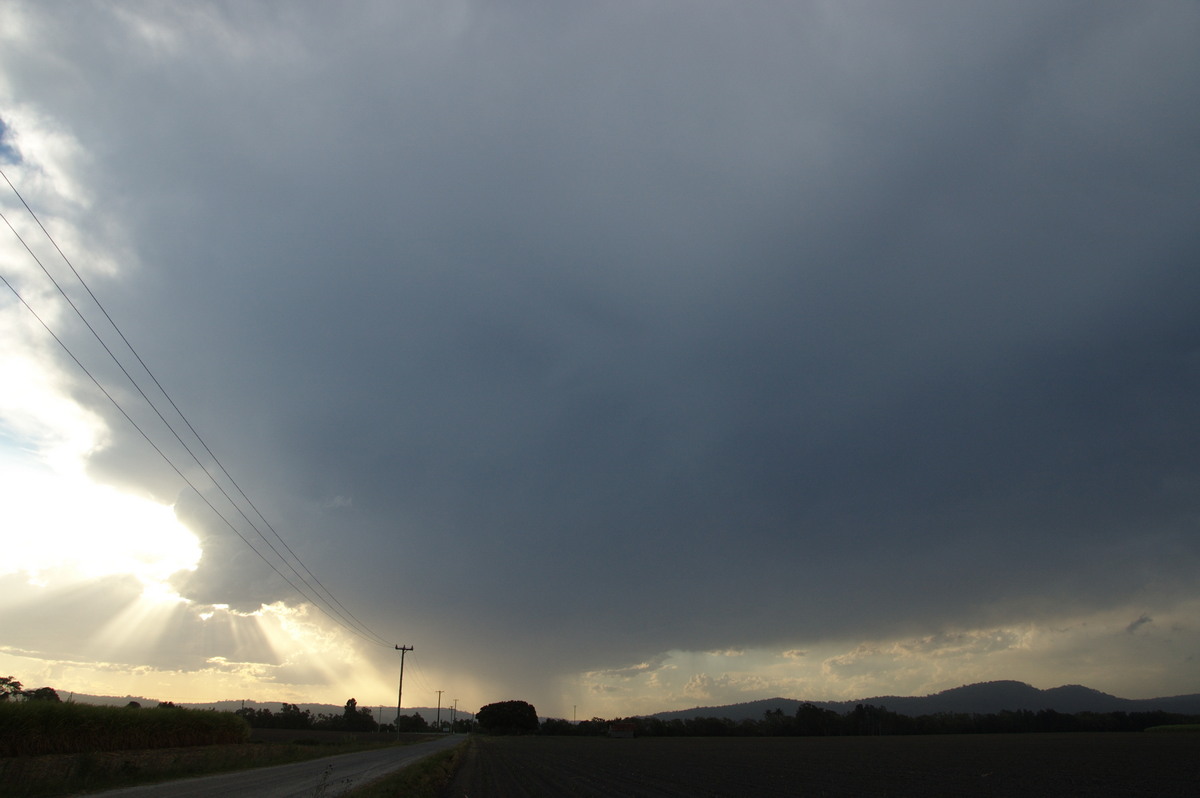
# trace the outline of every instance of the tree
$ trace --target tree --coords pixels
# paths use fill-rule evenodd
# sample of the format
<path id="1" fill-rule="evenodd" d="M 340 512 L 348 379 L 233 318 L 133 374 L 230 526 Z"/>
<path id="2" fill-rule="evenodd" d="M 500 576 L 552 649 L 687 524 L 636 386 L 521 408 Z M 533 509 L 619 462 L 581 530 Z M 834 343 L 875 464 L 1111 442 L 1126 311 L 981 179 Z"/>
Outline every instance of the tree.
<path id="1" fill-rule="evenodd" d="M 798 707 L 795 715 L 797 734 L 811 736 L 829 736 L 838 734 L 841 723 L 841 717 L 835 712 L 807 702 Z"/>
<path id="2" fill-rule="evenodd" d="M 61 699 L 56 691 L 52 688 L 47 686 L 31 690 L 24 691 L 25 699 L 32 701 L 46 701 L 50 702 L 61 703 Z"/>
<path id="3" fill-rule="evenodd" d="M 426 732 L 430 728 L 427 722 L 418 712 L 411 715 L 399 715 L 394 729 L 399 732 L 404 733 L 409 733 Z"/>
<path id="4" fill-rule="evenodd" d="M 275 715 L 273 727 L 298 730 L 312 728 L 315 720 L 310 710 L 301 708 L 295 704 L 283 703 L 279 714 Z"/>
<path id="5" fill-rule="evenodd" d="M 349 731 L 375 731 L 378 726 L 369 708 L 358 708 L 355 698 L 350 698 L 345 705 L 342 720 L 342 727 Z"/>
<path id="6" fill-rule="evenodd" d="M 575 725 L 566 719 L 549 718 L 540 724 L 539 733 L 543 735 L 572 735 L 576 733 Z"/>
<path id="7" fill-rule="evenodd" d="M 243 718 L 251 728 L 275 728 L 279 726 L 276 719 L 268 708 L 241 707 L 233 713 Z"/>
<path id="8" fill-rule="evenodd" d="M 378 726 L 369 708 L 359 708 L 355 699 L 351 698 L 347 702 L 341 715 L 330 715 L 320 714 L 312 726 L 316 729 L 330 731 L 343 731 L 362 732 L 375 731 Z"/>
<path id="9" fill-rule="evenodd" d="M 528 702 L 513 700 L 494 703 L 482 707 L 476 715 L 476 719 L 483 731 L 490 734 L 520 734 L 537 732 L 539 723 L 535 708 Z"/>
<path id="10" fill-rule="evenodd" d="M 707 717 L 686 718 L 685 723 L 686 734 L 690 736 L 732 736 L 734 732 L 734 723 L 730 718 Z"/>
<path id="11" fill-rule="evenodd" d="M 799 729 L 795 716 L 785 714 L 782 709 L 769 709 L 764 712 L 762 724 L 762 733 L 769 736 L 781 736 L 797 734 Z"/>
<path id="12" fill-rule="evenodd" d="M 0 677 L 0 701 L 6 701 L 23 695 L 22 683 L 11 676 Z"/>

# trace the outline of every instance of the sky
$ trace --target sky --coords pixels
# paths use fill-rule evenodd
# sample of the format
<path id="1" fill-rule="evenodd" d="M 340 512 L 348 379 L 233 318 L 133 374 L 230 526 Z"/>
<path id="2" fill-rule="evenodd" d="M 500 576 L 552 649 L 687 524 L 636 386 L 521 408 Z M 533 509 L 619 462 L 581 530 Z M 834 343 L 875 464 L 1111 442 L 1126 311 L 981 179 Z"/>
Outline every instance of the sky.
<path id="1" fill-rule="evenodd" d="M 1131 699 L 1200 692 L 1200 226 L 1200 6 L 1190 2 L 486 2 L 2 2 L 0 13 L 0 331 L 0 673 L 65 691 L 202 702 L 236 698 L 394 706 L 405 644 L 404 706 L 530 700 L 545 717 L 611 717 L 780 696 L 815 700 L 925 694 L 979 681 L 1014 678 L 1044 688 L 1075 682 Z M 72 309 L 72 303 L 144 392 L 142 396 Z"/>

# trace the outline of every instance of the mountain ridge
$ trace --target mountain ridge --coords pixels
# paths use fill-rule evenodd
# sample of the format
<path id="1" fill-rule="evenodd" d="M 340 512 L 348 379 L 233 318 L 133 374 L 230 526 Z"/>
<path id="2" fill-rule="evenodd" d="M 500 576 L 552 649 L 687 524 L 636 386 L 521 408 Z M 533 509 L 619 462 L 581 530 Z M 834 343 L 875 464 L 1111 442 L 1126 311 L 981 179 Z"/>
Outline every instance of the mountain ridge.
<path id="1" fill-rule="evenodd" d="M 902 715 L 915 716 L 942 713 L 991 714 L 1007 711 L 1032 711 L 1049 710 L 1069 714 L 1084 712 L 1118 712 L 1166 711 L 1187 714 L 1200 714 L 1200 693 L 1144 699 L 1121 698 L 1081 685 L 1064 685 L 1043 690 L 1019 681 L 1000 680 L 964 685 L 924 696 L 879 696 L 843 701 L 802 700 L 778 697 L 734 704 L 660 712 L 644 716 L 664 720 L 709 717 L 727 718 L 731 720 L 761 719 L 764 712 L 778 710 L 790 715 L 801 705 L 808 704 L 842 713 L 849 711 L 859 704 L 872 704 Z"/>

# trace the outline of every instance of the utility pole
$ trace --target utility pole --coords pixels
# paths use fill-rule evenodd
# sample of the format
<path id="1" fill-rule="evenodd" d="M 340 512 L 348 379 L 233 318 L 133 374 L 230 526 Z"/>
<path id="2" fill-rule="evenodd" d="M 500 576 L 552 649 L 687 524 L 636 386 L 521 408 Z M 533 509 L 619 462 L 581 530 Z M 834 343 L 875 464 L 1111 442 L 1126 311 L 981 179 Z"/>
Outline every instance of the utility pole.
<path id="1" fill-rule="evenodd" d="M 438 698 L 437 712 L 436 719 L 435 727 L 441 732 L 440 719 L 441 697 L 444 690 L 437 690 Z"/>
<path id="2" fill-rule="evenodd" d="M 452 714 L 451 731 L 453 733 L 455 729 L 456 719 L 457 704 L 459 700 L 458 698 L 453 699 L 454 703 L 452 710 Z"/>
<path id="3" fill-rule="evenodd" d="M 405 652 L 414 650 L 412 646 L 402 646 L 396 645 L 395 649 L 401 651 L 401 662 L 398 693 L 397 713 L 396 724 L 395 722 L 398 738 L 400 733 L 400 722 L 399 720 L 402 703 L 402 692 L 404 668 L 404 664 Z"/>

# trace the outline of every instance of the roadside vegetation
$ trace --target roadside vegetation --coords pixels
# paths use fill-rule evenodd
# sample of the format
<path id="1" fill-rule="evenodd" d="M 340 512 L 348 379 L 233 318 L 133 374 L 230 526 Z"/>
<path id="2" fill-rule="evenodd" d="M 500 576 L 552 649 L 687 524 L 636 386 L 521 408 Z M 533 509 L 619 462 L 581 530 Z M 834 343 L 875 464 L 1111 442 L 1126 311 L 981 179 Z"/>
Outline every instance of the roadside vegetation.
<path id="1" fill-rule="evenodd" d="M 386 743 L 335 742 L 315 744 L 295 743 L 249 743 L 131 751 L 93 752 L 79 754 L 0 758 L 0 796 L 7 798 L 43 798 L 152 783 L 298 762 L 396 745 L 393 741 Z M 400 744 L 411 744 L 429 738 L 414 735 Z"/>
<path id="2" fill-rule="evenodd" d="M 231 713 L 163 706 L 152 709 L 90 705 L 41 700 L 0 702 L 0 756 L 5 757 L 166 748 L 242 743 L 249 739 L 250 729 L 242 719 Z"/>
<path id="3" fill-rule="evenodd" d="M 437 798 L 444 795 L 461 763 L 470 741 L 469 739 L 449 750 L 440 752 L 371 783 L 344 794 L 348 798 L 394 798 L 399 795 L 408 798 Z"/>
<path id="4" fill-rule="evenodd" d="M 141 784 L 302 761 L 396 745 L 394 735 L 381 742 L 372 735 L 346 733 L 363 729 L 365 713 L 350 700 L 343 716 L 307 718 L 293 739 L 285 742 L 251 742 L 252 729 L 244 714 L 178 707 L 168 702 L 146 709 L 133 702 L 123 707 L 62 702 L 56 690 L 46 687 L 28 691 L 12 676 L 0 678 L 0 797 L 38 798 Z M 431 739 L 423 734 L 404 735 L 401 745 Z"/>

